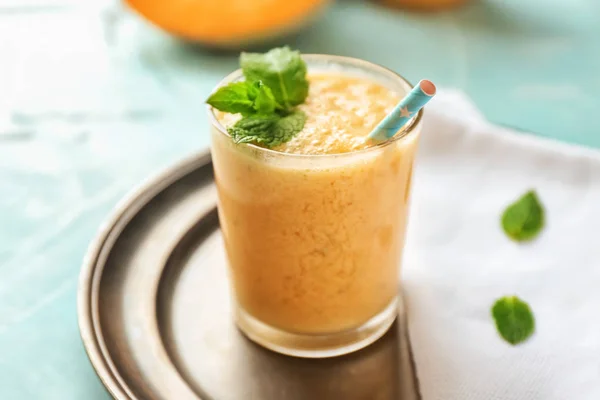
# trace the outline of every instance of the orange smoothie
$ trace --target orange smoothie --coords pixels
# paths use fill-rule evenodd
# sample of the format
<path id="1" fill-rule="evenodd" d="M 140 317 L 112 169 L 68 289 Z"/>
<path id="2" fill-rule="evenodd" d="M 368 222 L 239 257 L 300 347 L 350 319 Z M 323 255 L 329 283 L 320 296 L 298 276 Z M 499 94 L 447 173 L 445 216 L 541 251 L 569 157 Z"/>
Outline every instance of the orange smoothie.
<path id="1" fill-rule="evenodd" d="M 367 139 L 368 134 L 398 102 L 403 95 L 370 78 L 340 71 L 313 72 L 309 69 L 310 90 L 306 102 L 298 107 L 308 116 L 304 129 L 291 140 L 270 150 L 251 145 L 235 144 L 222 128 L 232 125 L 240 116 L 215 112 L 215 116 L 222 126 L 214 125 L 212 131 L 214 169 L 219 195 L 219 216 L 230 265 L 230 276 L 238 306 L 247 314 L 265 324 L 284 331 L 301 334 L 324 334 L 344 331 L 359 327 L 395 302 L 398 294 L 398 271 L 404 240 L 412 171 L 420 124 L 405 134 L 400 133 L 388 143 L 376 146 Z"/>

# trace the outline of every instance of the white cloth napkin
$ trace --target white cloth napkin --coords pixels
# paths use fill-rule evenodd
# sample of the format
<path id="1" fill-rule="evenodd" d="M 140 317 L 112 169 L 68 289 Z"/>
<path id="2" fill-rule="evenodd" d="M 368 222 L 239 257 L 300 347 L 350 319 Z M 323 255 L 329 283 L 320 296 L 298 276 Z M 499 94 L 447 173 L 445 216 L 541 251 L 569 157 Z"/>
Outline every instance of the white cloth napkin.
<path id="1" fill-rule="evenodd" d="M 535 137 L 488 124 L 464 95 L 447 91 L 437 96 L 428 108 L 416 167 L 410 224 L 402 277 L 407 306 L 409 333 L 423 400 L 600 400 L 600 152 Z M 510 241 L 501 229 L 500 216 L 505 207 L 531 188 L 535 189 L 546 209 L 546 228 L 534 243 L 520 244 Z M 515 294 L 530 304 L 536 319 L 536 332 L 529 341 L 515 347 L 508 345 L 496 332 L 489 310 L 498 297 Z"/>

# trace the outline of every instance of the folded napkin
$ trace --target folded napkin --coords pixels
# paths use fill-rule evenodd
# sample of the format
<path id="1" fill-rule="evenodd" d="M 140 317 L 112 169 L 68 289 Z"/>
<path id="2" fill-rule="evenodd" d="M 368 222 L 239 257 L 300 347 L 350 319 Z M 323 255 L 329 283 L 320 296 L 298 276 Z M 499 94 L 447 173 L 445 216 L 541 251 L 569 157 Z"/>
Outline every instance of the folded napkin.
<path id="1" fill-rule="evenodd" d="M 542 139 L 489 124 L 461 93 L 446 92 L 437 96 L 428 108 L 415 173 L 410 224 L 402 277 L 407 306 L 409 334 L 423 400 L 599 400 L 600 393 L 600 152 Z M 546 210 L 546 226 L 539 237 L 531 243 L 519 244 L 508 239 L 501 228 L 500 217 L 504 208 L 531 188 L 535 189 Z M 515 294 L 530 304 L 536 318 L 536 333 L 526 342 L 513 347 L 500 338 L 489 310 L 498 297 Z"/>

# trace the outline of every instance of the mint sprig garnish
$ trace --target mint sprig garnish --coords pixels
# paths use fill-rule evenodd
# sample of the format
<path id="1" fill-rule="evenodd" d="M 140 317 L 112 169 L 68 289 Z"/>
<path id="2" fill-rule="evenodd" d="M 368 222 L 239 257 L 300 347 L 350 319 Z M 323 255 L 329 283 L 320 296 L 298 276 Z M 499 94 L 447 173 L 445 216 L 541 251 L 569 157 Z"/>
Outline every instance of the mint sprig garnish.
<path id="1" fill-rule="evenodd" d="M 261 81 L 272 90 L 276 100 L 288 111 L 293 107 L 303 103 L 308 95 L 309 84 L 306 78 L 307 68 L 298 51 L 292 51 L 287 47 L 275 48 L 264 54 L 256 53 L 242 53 L 240 59 L 241 68 L 247 81 Z"/>
<path id="2" fill-rule="evenodd" d="M 507 296 L 499 299 L 495 302 L 491 310 L 492 315 L 499 333 L 504 340 L 513 345 L 521 343 L 528 339 L 535 332 L 535 320 L 532 312 L 528 304 L 516 296 Z"/>
<path id="3" fill-rule="evenodd" d="M 520 242 L 534 239 L 540 233 L 544 226 L 545 222 L 545 215 L 543 207 L 535 191 L 531 190 L 526 193 L 516 201 L 507 207 L 502 216 L 501 221 L 503 229 L 508 236 L 512 239 Z"/>
<path id="4" fill-rule="evenodd" d="M 244 117 L 227 130 L 236 143 L 254 143 L 269 147 L 274 147 L 286 142 L 303 129 L 306 119 L 306 114 L 294 108 L 305 101 L 308 94 L 307 68 L 298 51 L 293 51 L 287 47 L 273 49 L 266 53 L 241 53 L 240 62 L 246 81 L 232 83 L 220 88 L 208 98 L 207 103 L 219 110 L 227 113 L 240 114 Z"/>

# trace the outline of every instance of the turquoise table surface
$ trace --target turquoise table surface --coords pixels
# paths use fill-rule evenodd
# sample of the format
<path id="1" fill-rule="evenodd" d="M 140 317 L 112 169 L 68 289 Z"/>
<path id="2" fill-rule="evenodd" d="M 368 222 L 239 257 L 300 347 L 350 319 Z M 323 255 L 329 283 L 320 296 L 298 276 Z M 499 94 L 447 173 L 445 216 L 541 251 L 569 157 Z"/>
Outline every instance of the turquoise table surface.
<path id="1" fill-rule="evenodd" d="M 90 366 L 79 338 L 76 313 L 76 287 L 81 260 L 98 227 L 119 199 L 142 179 L 182 157 L 208 146 L 208 132 L 203 100 L 218 80 L 237 66 L 237 55 L 204 51 L 176 41 L 130 15 L 117 13 L 102 2 L 46 0 L 0 0 L 0 219 L 0 399 L 96 400 L 109 398 Z M 310 29 L 289 43 L 303 51 L 346 55 L 362 58 L 390 67 L 413 81 L 428 77 L 442 87 L 465 90 L 489 120 L 567 142 L 600 147 L 600 9 L 597 0 L 489 0 L 474 3 L 458 11 L 426 15 L 396 12 L 362 1 L 339 1 Z"/>

